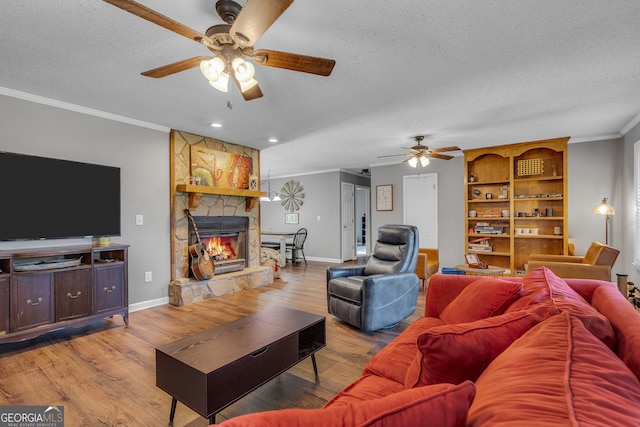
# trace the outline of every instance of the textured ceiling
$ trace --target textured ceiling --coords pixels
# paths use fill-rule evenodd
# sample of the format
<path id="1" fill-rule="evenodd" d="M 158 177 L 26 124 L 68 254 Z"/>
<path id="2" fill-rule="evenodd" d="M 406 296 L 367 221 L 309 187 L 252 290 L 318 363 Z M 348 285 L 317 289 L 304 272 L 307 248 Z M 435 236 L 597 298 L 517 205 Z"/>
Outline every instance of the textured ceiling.
<path id="1" fill-rule="evenodd" d="M 2 0 L 0 7 L 0 88 L 27 93 L 158 125 L 206 135 L 262 150 L 262 172 L 277 176 L 343 168 L 357 170 L 379 164 L 403 161 L 403 157 L 378 159 L 380 155 L 401 154 L 416 133 L 428 135 L 423 143 L 432 148 L 454 145 L 469 148 L 565 136 L 580 140 L 619 136 L 640 114 L 640 2 L 636 0 L 492 0 L 406 0 L 401 2 L 296 0 L 254 46 L 335 59 L 336 65 L 330 78 L 258 66 L 255 73 L 265 97 L 246 103 L 234 86 L 227 95 L 211 88 L 197 68 L 160 79 L 141 77 L 140 72 L 194 56 L 210 54 L 205 47 L 99 0 Z M 214 11 L 215 0 L 138 0 L 145 5 L 201 32 L 221 21 Z M 208 126 L 213 121 L 224 124 L 219 130 Z M 275 145 L 266 141 L 273 136 L 279 140 Z M 229 98 L 234 108 L 226 108 Z"/>

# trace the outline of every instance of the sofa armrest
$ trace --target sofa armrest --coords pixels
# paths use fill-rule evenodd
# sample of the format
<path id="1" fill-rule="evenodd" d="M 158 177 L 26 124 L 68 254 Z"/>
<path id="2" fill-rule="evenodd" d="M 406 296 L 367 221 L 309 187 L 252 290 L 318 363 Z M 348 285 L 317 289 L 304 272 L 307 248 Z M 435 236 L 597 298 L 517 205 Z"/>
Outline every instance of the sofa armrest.
<path id="1" fill-rule="evenodd" d="M 542 266 L 546 267 L 556 275 L 561 278 L 577 278 L 601 280 L 609 282 L 611 281 L 611 267 L 604 265 L 593 265 L 577 263 L 570 263 L 543 261 L 538 261 L 530 260 L 527 267 L 527 271 L 531 271 Z"/>
<path id="2" fill-rule="evenodd" d="M 584 257 L 580 256 L 562 255 L 537 254 L 536 254 L 530 255 L 530 260 L 539 261 L 565 262 L 574 263 L 583 263 Z"/>

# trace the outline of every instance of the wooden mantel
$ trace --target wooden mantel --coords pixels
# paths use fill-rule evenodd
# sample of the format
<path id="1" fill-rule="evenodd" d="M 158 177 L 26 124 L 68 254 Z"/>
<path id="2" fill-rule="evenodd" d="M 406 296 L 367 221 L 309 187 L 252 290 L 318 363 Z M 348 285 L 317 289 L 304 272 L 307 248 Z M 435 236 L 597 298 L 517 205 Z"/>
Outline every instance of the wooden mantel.
<path id="1" fill-rule="evenodd" d="M 224 195 L 243 197 L 245 197 L 246 205 L 246 212 L 251 211 L 255 205 L 256 200 L 263 196 L 267 196 L 266 192 L 254 191 L 243 189 L 231 189 L 200 185 L 182 184 L 178 184 L 175 191 L 189 194 L 189 207 L 194 208 L 198 207 L 203 194 Z"/>

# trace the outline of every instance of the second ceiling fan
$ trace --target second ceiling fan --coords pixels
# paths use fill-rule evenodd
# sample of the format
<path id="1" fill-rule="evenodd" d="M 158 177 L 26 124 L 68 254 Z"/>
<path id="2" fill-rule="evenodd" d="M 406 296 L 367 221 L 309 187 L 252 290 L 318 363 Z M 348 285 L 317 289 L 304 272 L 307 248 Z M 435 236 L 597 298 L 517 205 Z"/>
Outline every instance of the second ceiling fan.
<path id="1" fill-rule="evenodd" d="M 251 100 L 264 96 L 254 76 L 254 65 L 243 58 L 252 59 L 256 64 L 325 76 L 329 76 L 335 64 L 334 60 L 266 49 L 254 50 L 254 44 L 264 33 L 284 12 L 292 4 L 294 0 L 248 0 L 244 7 L 231 0 L 219 0 L 216 4 L 216 11 L 226 23 L 212 26 L 203 34 L 132 0 L 102 0 L 126 11 L 204 45 L 212 52 L 214 56 L 198 56 L 143 72 L 144 76 L 159 78 L 199 66 L 202 72 L 213 87 L 224 92 L 228 91 L 228 80 L 233 79 L 240 90 L 245 100 Z"/>
<path id="2" fill-rule="evenodd" d="M 408 157 L 404 162 L 408 162 L 410 166 L 415 168 L 419 163 L 423 168 L 429 164 L 429 158 L 436 158 L 446 160 L 452 159 L 453 156 L 440 153 L 460 150 L 460 148 L 456 146 L 444 147 L 442 148 L 430 149 L 426 146 L 421 144 L 425 137 L 422 135 L 418 135 L 413 137 L 417 144 L 411 147 L 402 147 L 403 149 L 408 150 L 408 153 L 402 154 L 377 156 L 379 158 L 403 156 Z"/>

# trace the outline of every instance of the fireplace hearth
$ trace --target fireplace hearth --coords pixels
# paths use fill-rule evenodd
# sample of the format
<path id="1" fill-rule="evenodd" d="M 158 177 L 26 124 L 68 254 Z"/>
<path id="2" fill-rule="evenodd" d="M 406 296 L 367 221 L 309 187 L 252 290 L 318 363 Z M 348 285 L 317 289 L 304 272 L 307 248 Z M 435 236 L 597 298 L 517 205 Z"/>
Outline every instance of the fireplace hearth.
<path id="1" fill-rule="evenodd" d="M 214 261 L 216 275 L 244 270 L 247 266 L 248 240 L 247 241 L 248 224 L 248 218 L 235 216 L 194 216 L 194 220 L 196 224 L 201 243 L 205 245 L 209 254 Z M 189 245 L 196 243 L 197 239 L 193 225 L 189 222 L 188 237 L 188 241 Z M 190 270 L 190 277 L 194 276 Z"/>

